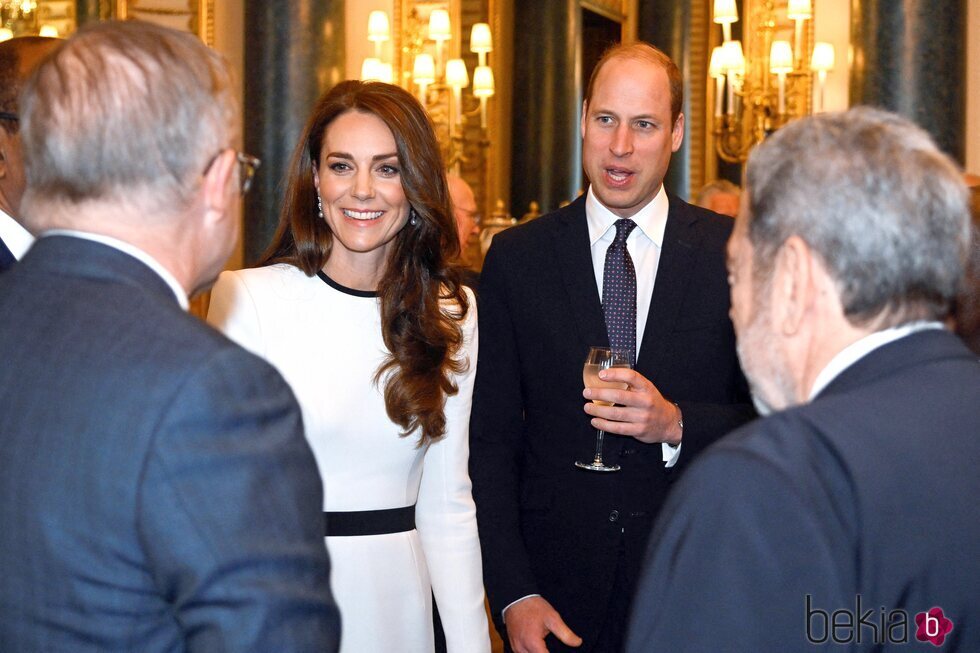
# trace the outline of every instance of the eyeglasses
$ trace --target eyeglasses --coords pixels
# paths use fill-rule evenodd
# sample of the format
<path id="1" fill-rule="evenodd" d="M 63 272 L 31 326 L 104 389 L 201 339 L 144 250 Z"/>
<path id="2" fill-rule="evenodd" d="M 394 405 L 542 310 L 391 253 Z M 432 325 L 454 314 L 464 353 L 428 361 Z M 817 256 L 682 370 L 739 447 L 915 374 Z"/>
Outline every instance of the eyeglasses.
<path id="1" fill-rule="evenodd" d="M 236 161 L 239 167 L 239 176 L 240 192 L 241 196 L 246 195 L 250 189 L 257 170 L 261 164 L 261 159 L 241 152 L 235 151 Z M 220 155 L 228 149 L 224 149 L 216 154 L 209 162 L 206 167 L 203 174 L 206 174 Z"/>
<path id="2" fill-rule="evenodd" d="M 257 170 L 261 164 L 261 159 L 241 152 L 236 152 L 236 160 L 239 165 L 239 172 L 240 192 L 242 196 L 247 194 L 251 187 Z"/>
<path id="3" fill-rule="evenodd" d="M 0 119 L 4 119 L 17 122 L 19 120 L 19 116 L 15 113 L 0 111 Z"/>
<path id="4" fill-rule="evenodd" d="M 462 209 L 458 209 L 467 215 L 474 223 L 477 226 L 481 226 L 482 222 L 482 214 L 478 211 Z"/>

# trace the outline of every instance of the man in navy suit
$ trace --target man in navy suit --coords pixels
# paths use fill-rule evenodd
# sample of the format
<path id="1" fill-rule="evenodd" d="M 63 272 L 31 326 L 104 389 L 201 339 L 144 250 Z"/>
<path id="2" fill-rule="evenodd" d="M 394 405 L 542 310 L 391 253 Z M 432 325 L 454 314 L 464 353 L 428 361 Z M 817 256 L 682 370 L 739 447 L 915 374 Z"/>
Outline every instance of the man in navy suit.
<path id="1" fill-rule="evenodd" d="M 537 652 L 581 646 L 584 651 L 617 653 L 621 648 L 632 590 L 653 521 L 673 475 L 705 446 L 753 415 L 735 351 L 724 262 L 724 245 L 731 230 L 731 219 L 690 205 L 665 192 L 662 181 L 672 153 L 681 145 L 684 129 L 681 74 L 670 58 L 646 43 L 617 47 L 604 55 L 590 79 L 581 122 L 584 167 L 591 183 L 588 193 L 565 208 L 496 235 L 483 268 L 479 298 L 481 344 L 472 415 L 470 468 L 484 560 L 484 576 L 494 620 L 512 650 Z M 635 361 L 634 369 L 607 370 L 608 380 L 627 384 L 626 389 L 583 390 L 583 366 L 590 346 L 622 345 Z M 594 460 L 597 427 L 607 432 L 603 459 L 620 471 L 600 472 L 577 468 L 574 463 Z M 593 405 L 592 398 L 618 405 Z"/>
<path id="2" fill-rule="evenodd" d="M 340 619 L 329 588 L 329 563 L 322 536 L 322 487 L 294 396 L 278 373 L 186 312 L 189 295 L 213 282 L 237 240 L 239 195 L 246 190 L 257 161 L 235 151 L 239 117 L 227 64 L 192 35 L 138 21 L 97 23 L 81 30 L 35 71 L 23 94 L 21 125 L 29 181 L 22 214 L 40 238 L 19 263 L 0 277 L 0 564 L 0 651 L 104 652 L 336 651 Z"/>
<path id="3" fill-rule="evenodd" d="M 11 39 L 0 43 L 0 272 L 5 271 L 24 254 L 33 242 L 33 236 L 20 224 L 20 204 L 25 185 L 24 165 L 19 130 L 18 96 L 27 77 L 40 60 L 63 41 L 57 39 L 30 36 Z"/>
<path id="4" fill-rule="evenodd" d="M 975 514 L 980 483 L 980 363 L 942 324 L 961 279 L 970 241 L 966 191 L 956 167 L 920 128 L 893 114 L 866 108 L 808 118 L 788 125 L 757 147 L 747 163 L 745 197 L 729 247 L 733 311 L 740 359 L 759 405 L 778 412 L 732 433 L 704 454 L 681 480 L 660 516 L 633 608 L 628 652 L 807 651 L 817 644 L 846 645 L 850 651 L 904 651 L 908 642 L 926 641 L 944 651 L 980 651 L 980 623 L 976 604 L 980 589 L 980 525 Z"/>

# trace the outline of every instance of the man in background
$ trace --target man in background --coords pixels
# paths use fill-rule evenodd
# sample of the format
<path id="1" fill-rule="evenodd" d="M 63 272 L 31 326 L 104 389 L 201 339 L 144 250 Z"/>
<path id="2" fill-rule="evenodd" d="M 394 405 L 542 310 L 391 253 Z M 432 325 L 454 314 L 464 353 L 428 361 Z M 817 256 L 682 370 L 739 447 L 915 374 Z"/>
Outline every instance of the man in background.
<path id="1" fill-rule="evenodd" d="M 25 81 L 38 62 L 63 42 L 58 39 L 31 36 L 11 39 L 0 43 L 0 272 L 6 271 L 17 260 L 21 258 L 33 242 L 33 237 L 21 224 L 20 205 L 25 185 L 24 165 L 20 137 L 20 116 L 18 104 L 18 96 Z"/>
<path id="2" fill-rule="evenodd" d="M 447 177 L 449 191 L 453 207 L 460 247 L 460 260 L 464 284 L 476 290 L 479 282 L 479 273 L 472 268 L 468 257 L 471 241 L 480 234 L 479 219 L 479 214 L 473 190 L 467 182 L 460 176 L 450 173 Z"/>
<path id="3" fill-rule="evenodd" d="M 957 299 L 953 316 L 954 330 L 974 353 L 980 356 L 980 175 L 965 174 L 964 178 L 971 192 L 971 207 L 973 231 L 973 244 L 967 267 L 965 282 Z"/>
<path id="4" fill-rule="evenodd" d="M 728 250 L 739 356 L 758 404 L 777 412 L 740 429 L 706 452 L 681 481 L 661 514 L 635 600 L 627 649 L 631 653 L 662 651 L 809 651 L 816 643 L 851 644 L 848 650 L 903 651 L 907 642 L 925 641 L 946 651 L 980 651 L 980 623 L 975 603 L 980 587 L 979 526 L 975 505 L 980 492 L 980 364 L 943 323 L 962 277 L 970 237 L 966 190 L 955 165 L 920 128 L 893 114 L 866 108 L 794 121 L 755 148 L 746 166 L 746 194 Z"/>
<path id="5" fill-rule="evenodd" d="M 472 411 L 470 469 L 484 561 L 484 577 L 493 616 L 505 642 L 518 652 L 562 651 L 579 646 L 592 652 L 620 653 L 631 599 L 647 538 L 673 476 L 704 447 L 752 416 L 745 381 L 737 364 L 724 265 L 724 247 L 733 222 L 667 194 L 662 182 L 672 153 L 680 147 L 684 131 L 681 72 L 667 56 L 645 42 L 611 48 L 596 66 L 588 86 L 581 125 L 584 167 L 591 183 L 588 192 L 563 209 L 496 234 L 485 261 L 479 293 L 480 352 Z M 626 389 L 583 389 L 583 365 L 591 346 L 611 346 L 627 351 L 634 369 L 606 370 L 607 380 Z M 604 461 L 621 469 L 611 472 L 587 471 L 574 464 L 594 460 L 597 428 L 605 430 Z"/>
<path id="6" fill-rule="evenodd" d="M 739 207 L 741 190 L 738 186 L 725 179 L 719 179 L 708 183 L 702 187 L 695 197 L 694 204 L 730 217 L 736 217 Z"/>
<path id="7" fill-rule="evenodd" d="M 329 565 L 322 532 L 322 487 L 294 396 L 277 371 L 186 313 L 188 296 L 211 285 L 233 248 L 239 228 L 239 195 L 246 191 L 257 161 L 232 149 L 239 136 L 239 116 L 226 63 L 193 36 L 137 20 L 87 25 L 39 66 L 25 88 L 20 123 L 29 183 L 20 208 L 25 222 L 40 237 L 20 262 L 0 277 L 0 570 L 0 651 L 132 652 L 337 651 L 340 619 L 329 588 Z"/>

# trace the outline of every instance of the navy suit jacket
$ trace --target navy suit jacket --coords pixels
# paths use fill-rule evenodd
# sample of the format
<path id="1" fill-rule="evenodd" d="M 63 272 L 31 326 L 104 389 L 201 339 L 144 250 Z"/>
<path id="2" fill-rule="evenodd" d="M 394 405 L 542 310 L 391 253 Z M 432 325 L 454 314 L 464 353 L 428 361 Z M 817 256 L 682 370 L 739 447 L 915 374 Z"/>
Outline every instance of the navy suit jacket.
<path id="1" fill-rule="evenodd" d="M 661 651 L 711 652 L 811 651 L 813 641 L 850 651 L 897 651 L 933 649 L 916 641 L 915 615 L 938 606 L 954 624 L 940 651 L 980 652 L 980 522 L 977 518 L 980 472 L 980 363 L 953 335 L 934 330 L 915 333 L 871 352 L 836 377 L 812 402 L 749 424 L 716 444 L 684 475 L 661 514 L 634 603 L 627 649 L 630 653 Z M 901 643 L 902 629 L 880 628 L 881 615 L 902 610 L 909 626 L 904 634 L 913 647 Z M 831 630 L 830 619 L 838 609 L 837 623 L 852 626 Z M 848 648 L 833 646 L 834 637 L 851 643 Z"/>
<path id="2" fill-rule="evenodd" d="M 733 225 L 730 219 L 670 197 L 664 243 L 636 369 L 681 407 L 684 417 L 683 445 L 677 469 L 665 470 L 661 446 L 612 435 L 605 438 L 605 459 L 623 466 L 620 472 L 602 474 L 576 469 L 575 460 L 591 461 L 597 436 L 584 409 L 582 368 L 589 347 L 609 344 L 592 264 L 583 196 L 565 208 L 495 236 L 482 271 L 479 298 L 480 349 L 472 412 L 470 468 L 484 560 L 484 576 L 492 611 L 499 624 L 500 611 L 515 600 L 534 592 L 544 596 L 588 646 L 596 637 L 612 591 L 620 544 L 624 541 L 628 580 L 636 576 L 654 519 L 666 495 L 671 477 L 704 447 L 754 415 L 735 352 L 723 251 Z"/>
<path id="3" fill-rule="evenodd" d="M 0 566 L 0 651 L 95 652 L 334 651 L 339 638 L 339 617 L 329 589 L 329 564 L 322 535 L 322 488 L 313 456 L 304 438 L 299 408 L 288 386 L 272 368 L 182 310 L 166 283 L 142 262 L 105 245 L 66 236 L 42 237 L 14 268 L 0 276 Z"/>
<path id="4" fill-rule="evenodd" d="M 0 239 L 0 272 L 3 272 L 10 268 L 17 261 L 13 255 L 2 239 Z"/>

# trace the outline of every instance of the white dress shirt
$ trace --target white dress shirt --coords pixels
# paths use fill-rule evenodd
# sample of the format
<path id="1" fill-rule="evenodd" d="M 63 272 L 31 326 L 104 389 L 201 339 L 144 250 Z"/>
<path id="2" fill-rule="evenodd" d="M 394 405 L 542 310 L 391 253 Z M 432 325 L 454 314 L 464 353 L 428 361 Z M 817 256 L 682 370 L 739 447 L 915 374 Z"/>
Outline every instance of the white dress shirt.
<path id="1" fill-rule="evenodd" d="M 160 277 L 170 287 L 181 307 L 186 311 L 189 307 L 189 302 L 186 292 L 172 273 L 149 254 L 131 244 L 115 238 L 95 233 L 64 229 L 53 229 L 42 233 L 40 237 L 60 235 L 78 238 L 100 243 L 129 255 L 144 263 Z"/>
<path id="2" fill-rule="evenodd" d="M 637 312 L 636 345 L 635 360 L 639 359 L 639 352 L 649 312 L 661 254 L 669 207 L 669 202 L 662 184 L 660 190 L 652 200 L 630 217 L 636 224 L 627 239 L 626 244 L 636 272 L 637 290 L 636 306 Z M 604 267 L 607 249 L 613 242 L 616 233 L 615 222 L 621 218 L 601 204 L 594 194 L 590 185 L 586 200 L 586 212 L 594 274 L 600 297 L 602 296 Z M 667 467 L 675 466 L 682 445 L 673 446 L 662 442 L 663 458 Z"/>
<path id="3" fill-rule="evenodd" d="M 20 260 L 33 243 L 35 238 L 19 223 L 4 211 L 0 210 L 0 238 L 11 252 L 15 259 Z"/>

